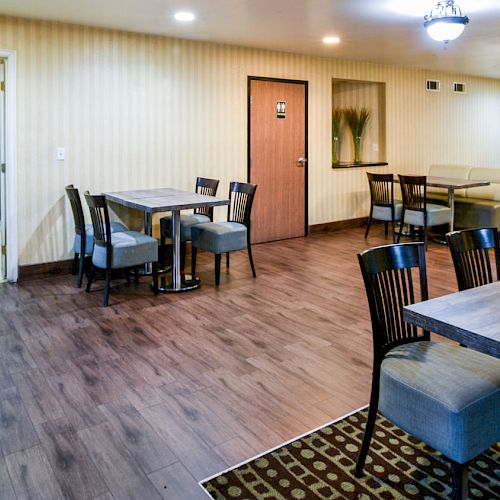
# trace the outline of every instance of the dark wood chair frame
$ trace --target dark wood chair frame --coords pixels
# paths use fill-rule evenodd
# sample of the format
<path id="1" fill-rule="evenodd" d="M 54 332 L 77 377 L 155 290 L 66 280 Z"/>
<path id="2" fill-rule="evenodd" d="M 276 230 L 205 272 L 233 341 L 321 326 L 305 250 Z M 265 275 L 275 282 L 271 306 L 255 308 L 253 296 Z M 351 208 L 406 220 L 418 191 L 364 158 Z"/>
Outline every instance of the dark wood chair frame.
<path id="1" fill-rule="evenodd" d="M 377 206 L 390 208 L 391 212 L 391 219 L 393 243 L 396 243 L 395 220 L 394 191 L 394 179 L 393 174 L 377 174 L 367 172 L 371 198 L 369 218 L 365 233 L 365 238 L 367 238 L 372 221 L 373 210 L 374 206 Z M 388 236 L 388 221 L 384 221 L 385 229 L 385 235 Z"/>
<path id="2" fill-rule="evenodd" d="M 477 228 L 451 232 L 446 234 L 446 238 L 453 261 L 458 287 L 460 291 L 491 283 L 494 281 L 489 250 L 493 250 L 496 272 L 496 281 L 500 280 L 500 239 L 497 227 L 488 227 L 486 228 Z"/>
<path id="3" fill-rule="evenodd" d="M 77 190 L 72 183 L 64 188 L 70 202 L 73 215 L 75 230 L 75 234 L 80 236 L 80 247 L 79 252 L 75 251 L 72 271 L 77 277 L 76 283 L 78 288 L 80 288 L 82 284 L 85 262 L 86 235 L 84 214 L 78 188 Z"/>
<path id="4" fill-rule="evenodd" d="M 399 244 L 402 233 L 404 224 L 404 219 L 406 210 L 418 211 L 423 213 L 424 223 L 423 229 L 424 233 L 424 239 L 425 251 L 428 247 L 427 214 L 427 176 L 399 175 L 403 206 L 402 209 L 400 229 L 398 234 L 397 241 Z"/>
<path id="5" fill-rule="evenodd" d="M 215 196 L 219 185 L 219 180 L 201 177 L 197 177 L 195 189 L 195 193 L 208 196 Z M 194 214 L 199 214 L 206 215 L 213 222 L 213 217 L 214 207 L 200 207 L 194 209 Z M 185 260 L 187 248 L 187 241 L 181 241 L 181 271 L 184 271 L 185 267 Z M 165 248 L 166 238 L 162 234 L 160 241 L 161 248 Z"/>
<path id="6" fill-rule="evenodd" d="M 251 212 L 255 193 L 257 186 L 253 184 L 232 181 L 230 185 L 229 193 L 230 203 L 228 207 L 228 212 L 227 221 L 240 223 L 245 225 L 247 229 L 247 250 L 253 276 L 255 279 L 256 273 L 251 248 Z M 221 254 L 215 254 L 215 283 L 217 287 L 220 283 Z M 192 275 L 195 276 L 196 268 L 197 250 L 196 246 L 192 246 Z M 226 267 L 229 268 L 230 262 L 229 251 L 226 254 Z"/>
<path id="7" fill-rule="evenodd" d="M 94 246 L 105 247 L 106 251 L 105 285 L 104 294 L 104 306 L 108 306 L 109 298 L 112 268 L 112 253 L 111 228 L 109 214 L 106 199 L 104 195 L 91 195 L 88 191 L 84 193 L 90 211 L 94 233 Z M 153 290 L 154 294 L 158 295 L 158 262 L 152 262 L 152 268 Z M 90 269 L 86 291 L 90 292 L 91 285 L 95 275 L 95 266 L 92 262 Z M 136 282 L 138 278 L 137 269 L 135 271 Z"/>
<path id="8" fill-rule="evenodd" d="M 428 300 L 428 293 L 424 244 L 420 242 L 382 246 L 357 254 L 366 290 L 371 318 L 374 350 L 372 384 L 369 409 L 365 432 L 354 475 L 359 478 L 362 474 L 374 429 L 378 408 L 380 385 L 381 364 L 386 354 L 394 347 L 412 342 L 427 341 L 431 339 L 428 331 L 420 330 L 415 326 L 403 321 L 403 306 L 415 303 L 416 287 L 412 271 L 414 268 L 418 273 L 420 284 L 419 291 L 421 301 Z M 452 467 L 452 482 L 453 498 L 461 498 L 467 483 L 467 465 L 450 460 Z"/>

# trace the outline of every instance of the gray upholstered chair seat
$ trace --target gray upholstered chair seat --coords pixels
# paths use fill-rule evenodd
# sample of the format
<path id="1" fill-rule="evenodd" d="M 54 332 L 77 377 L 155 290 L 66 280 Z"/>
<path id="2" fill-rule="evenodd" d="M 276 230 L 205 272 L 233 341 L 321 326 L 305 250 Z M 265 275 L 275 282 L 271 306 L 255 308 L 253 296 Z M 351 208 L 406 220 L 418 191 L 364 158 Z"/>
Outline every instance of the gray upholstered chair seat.
<path id="1" fill-rule="evenodd" d="M 94 237 L 93 228 L 92 224 L 85 224 L 85 231 L 86 235 L 85 240 L 85 255 L 91 255 L 93 251 L 94 243 Z M 128 230 L 126 226 L 119 222 L 111 222 L 110 225 L 111 229 L 111 233 L 126 231 Z M 81 239 L 81 235 L 75 233 L 74 244 L 74 250 L 77 254 L 80 252 Z"/>
<path id="2" fill-rule="evenodd" d="M 373 210 L 372 216 L 374 219 L 391 222 L 392 220 L 391 208 L 387 207 L 374 205 Z M 402 202 L 394 202 L 394 220 L 399 221 L 401 218 L 402 206 Z"/>
<path id="3" fill-rule="evenodd" d="M 447 224 L 450 222 L 450 209 L 442 205 L 427 203 L 427 226 L 433 226 Z M 407 209 L 404 216 L 404 223 L 417 226 L 424 226 L 424 212 Z"/>
<path id="4" fill-rule="evenodd" d="M 247 227 L 243 224 L 235 222 L 210 222 L 195 225 L 191 227 L 191 234 L 193 245 L 201 249 L 217 254 L 239 250 L 247 248 Z"/>
<path id="5" fill-rule="evenodd" d="M 189 241 L 191 240 L 191 227 L 197 224 L 208 222 L 210 222 L 210 217 L 206 215 L 192 213 L 194 214 L 181 214 L 180 219 L 180 236 L 182 242 Z M 170 215 L 160 219 L 160 226 L 161 236 L 164 238 L 172 238 L 172 216 Z"/>
<path id="6" fill-rule="evenodd" d="M 112 257 L 111 268 L 125 268 L 137 266 L 149 262 L 156 262 L 158 259 L 158 243 L 156 239 L 142 233 L 134 231 L 123 231 L 121 232 L 112 233 L 111 239 L 112 251 Z M 93 264 L 98 267 L 104 269 L 106 268 L 106 246 L 95 246 L 92 259 Z"/>
<path id="7" fill-rule="evenodd" d="M 432 446 L 459 463 L 466 463 L 500 439 L 500 360 L 473 350 L 441 342 L 423 341 L 403 345 L 392 349 L 385 357 L 381 367 L 379 411 L 387 418 L 403 429 Z"/>

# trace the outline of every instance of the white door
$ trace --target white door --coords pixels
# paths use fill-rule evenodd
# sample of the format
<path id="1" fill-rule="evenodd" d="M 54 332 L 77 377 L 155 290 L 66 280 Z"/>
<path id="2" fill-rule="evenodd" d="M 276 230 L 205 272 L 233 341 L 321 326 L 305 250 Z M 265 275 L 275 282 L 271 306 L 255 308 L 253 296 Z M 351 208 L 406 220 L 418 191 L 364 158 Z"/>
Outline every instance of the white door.
<path id="1" fill-rule="evenodd" d="M 6 174 L 6 151 L 5 108 L 6 108 L 5 89 L 6 61 L 0 58 L 0 282 L 6 280 L 6 200 L 6 184 L 5 180 Z"/>

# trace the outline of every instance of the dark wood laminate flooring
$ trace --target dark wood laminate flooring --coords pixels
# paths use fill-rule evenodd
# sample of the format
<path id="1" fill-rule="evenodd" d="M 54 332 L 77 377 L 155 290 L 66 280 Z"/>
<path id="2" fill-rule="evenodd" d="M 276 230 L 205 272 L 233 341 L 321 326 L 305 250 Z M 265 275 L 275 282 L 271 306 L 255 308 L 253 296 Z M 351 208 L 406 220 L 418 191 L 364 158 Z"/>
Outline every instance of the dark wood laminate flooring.
<path id="1" fill-rule="evenodd" d="M 201 254 L 198 267 L 203 286 L 194 292 L 153 297 L 146 282 L 137 285 L 114 281 L 108 309 L 102 307 L 102 282 L 98 282 L 90 294 L 75 288 L 73 276 L 53 277 L 0 287 L 0 498 L 148 499 L 161 498 L 191 500 L 206 498 L 196 482 L 368 403 L 371 368 L 371 334 L 368 311 L 355 253 L 365 248 L 388 243 L 378 225 L 365 242 L 362 228 L 253 246 L 258 278 L 252 279 L 245 251 L 232 255 L 230 274 L 222 273 L 220 288 L 214 288 L 212 255 Z M 448 248 L 431 243 L 427 256 L 431 298 L 457 289 Z"/>

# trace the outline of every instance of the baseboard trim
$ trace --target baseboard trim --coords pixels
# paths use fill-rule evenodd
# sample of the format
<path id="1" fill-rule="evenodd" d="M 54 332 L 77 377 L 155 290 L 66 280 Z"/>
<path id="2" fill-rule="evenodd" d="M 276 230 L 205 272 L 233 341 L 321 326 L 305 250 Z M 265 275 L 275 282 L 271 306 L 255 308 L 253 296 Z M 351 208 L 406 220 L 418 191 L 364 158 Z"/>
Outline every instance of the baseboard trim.
<path id="1" fill-rule="evenodd" d="M 45 263 L 30 265 L 19 266 L 19 281 L 23 281 L 37 279 L 56 275 L 71 274 L 73 260 L 63 260 L 61 261 L 57 261 Z"/>
<path id="2" fill-rule="evenodd" d="M 310 234 L 315 234 L 320 233 L 337 231 L 345 229 L 355 228 L 365 226 L 368 221 L 368 217 L 361 217 L 359 218 L 351 219 L 320 224 L 309 226 Z"/>

